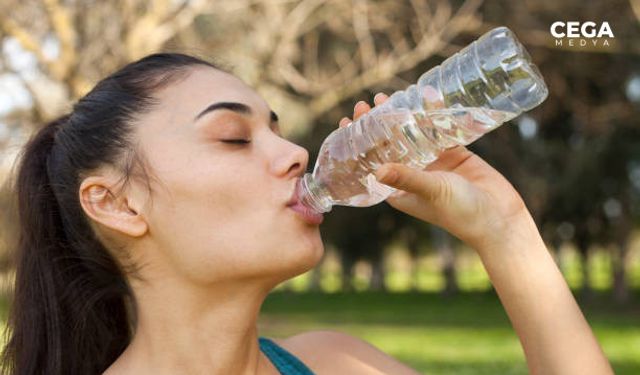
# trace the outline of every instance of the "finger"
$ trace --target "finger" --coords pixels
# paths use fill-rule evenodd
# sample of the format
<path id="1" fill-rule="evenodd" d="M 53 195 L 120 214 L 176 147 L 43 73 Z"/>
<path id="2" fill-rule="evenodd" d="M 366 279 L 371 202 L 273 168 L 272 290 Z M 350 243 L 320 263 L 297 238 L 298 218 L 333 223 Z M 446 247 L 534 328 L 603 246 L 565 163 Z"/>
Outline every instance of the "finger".
<path id="1" fill-rule="evenodd" d="M 419 195 L 429 201 L 441 200 L 446 201 L 451 200 L 451 188 L 450 183 L 444 174 L 449 172 L 437 171 L 427 172 L 414 169 L 401 164 L 394 163 L 390 163 L 382 166 L 376 171 L 375 176 L 378 181 L 389 186 Z"/>
<path id="2" fill-rule="evenodd" d="M 463 163 L 469 158 L 475 154 L 462 145 L 459 145 L 454 147 L 447 149 L 442 152 L 437 159 L 428 165 L 424 170 L 431 171 L 438 170 L 451 171 L 453 170 Z"/>
<path id="3" fill-rule="evenodd" d="M 377 93 L 374 97 L 374 103 L 375 105 L 379 105 L 385 102 L 389 97 L 389 96 L 385 94 L 380 92 L 381 93 Z"/>
<path id="4" fill-rule="evenodd" d="M 363 101 L 359 101 L 355 106 L 354 109 L 354 121 L 356 120 L 364 114 L 368 112 L 371 108 L 367 103 Z"/>
<path id="5" fill-rule="evenodd" d="M 339 122 L 339 127 L 345 127 L 349 125 L 352 122 L 350 118 L 346 117 L 343 117 Z"/>

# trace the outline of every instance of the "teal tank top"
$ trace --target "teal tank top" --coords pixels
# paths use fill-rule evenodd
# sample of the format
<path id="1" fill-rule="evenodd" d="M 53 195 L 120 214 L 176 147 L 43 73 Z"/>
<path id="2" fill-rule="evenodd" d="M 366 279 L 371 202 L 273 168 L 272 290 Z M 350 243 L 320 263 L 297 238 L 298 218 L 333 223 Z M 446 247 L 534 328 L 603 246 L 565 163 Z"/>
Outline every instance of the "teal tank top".
<path id="1" fill-rule="evenodd" d="M 313 375 L 313 372 L 295 356 L 269 339 L 264 337 L 259 337 L 260 350 L 266 355 L 282 375 Z"/>

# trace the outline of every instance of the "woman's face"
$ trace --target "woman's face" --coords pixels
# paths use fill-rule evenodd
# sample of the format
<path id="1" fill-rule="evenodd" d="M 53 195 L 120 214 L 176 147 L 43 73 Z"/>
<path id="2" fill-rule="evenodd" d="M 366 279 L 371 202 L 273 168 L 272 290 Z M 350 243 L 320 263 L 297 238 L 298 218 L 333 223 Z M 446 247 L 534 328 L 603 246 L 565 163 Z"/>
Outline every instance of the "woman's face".
<path id="1" fill-rule="evenodd" d="M 306 170 L 309 155 L 305 149 L 279 136 L 277 119 L 265 101 L 256 92 L 232 75 L 205 66 L 192 68 L 190 74 L 158 92 L 159 105 L 142 117 L 136 131 L 142 152 L 158 184 L 152 179 L 153 192 L 144 212 L 149 231 L 146 240 L 153 243 L 142 257 L 143 267 L 152 267 L 164 277 L 179 276 L 200 284 L 229 280 L 256 278 L 278 282 L 306 271 L 315 265 L 321 257 L 323 249 L 318 226 L 304 221 L 300 215 L 287 206 L 292 197 L 297 180 Z"/>

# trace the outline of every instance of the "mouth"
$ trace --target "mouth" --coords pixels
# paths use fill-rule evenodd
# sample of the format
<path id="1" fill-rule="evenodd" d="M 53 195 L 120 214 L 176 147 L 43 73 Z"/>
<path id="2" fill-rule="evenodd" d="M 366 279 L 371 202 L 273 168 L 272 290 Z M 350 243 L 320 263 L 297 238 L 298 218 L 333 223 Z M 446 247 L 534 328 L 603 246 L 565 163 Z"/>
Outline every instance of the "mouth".
<path id="1" fill-rule="evenodd" d="M 300 190 L 300 177 L 296 181 L 293 193 L 288 203 L 287 202 L 287 207 L 295 211 L 298 216 L 304 221 L 309 224 L 314 225 L 320 225 L 323 220 L 323 214 L 319 213 L 304 205 L 300 202 L 299 198 Z"/>

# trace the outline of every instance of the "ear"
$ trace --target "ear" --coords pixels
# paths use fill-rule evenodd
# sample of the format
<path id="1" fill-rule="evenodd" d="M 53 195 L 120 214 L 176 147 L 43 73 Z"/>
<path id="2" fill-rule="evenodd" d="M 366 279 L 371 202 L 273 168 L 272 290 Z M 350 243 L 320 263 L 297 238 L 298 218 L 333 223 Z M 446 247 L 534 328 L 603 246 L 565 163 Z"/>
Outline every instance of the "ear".
<path id="1" fill-rule="evenodd" d="M 115 185 L 112 178 L 108 176 L 91 176 L 84 179 L 80 185 L 79 192 L 81 205 L 86 214 L 92 219 L 110 229 L 132 237 L 139 237 L 145 234 L 148 229 L 147 223 L 141 213 L 141 206 L 133 198 L 123 194 L 117 197 L 112 190 Z"/>

